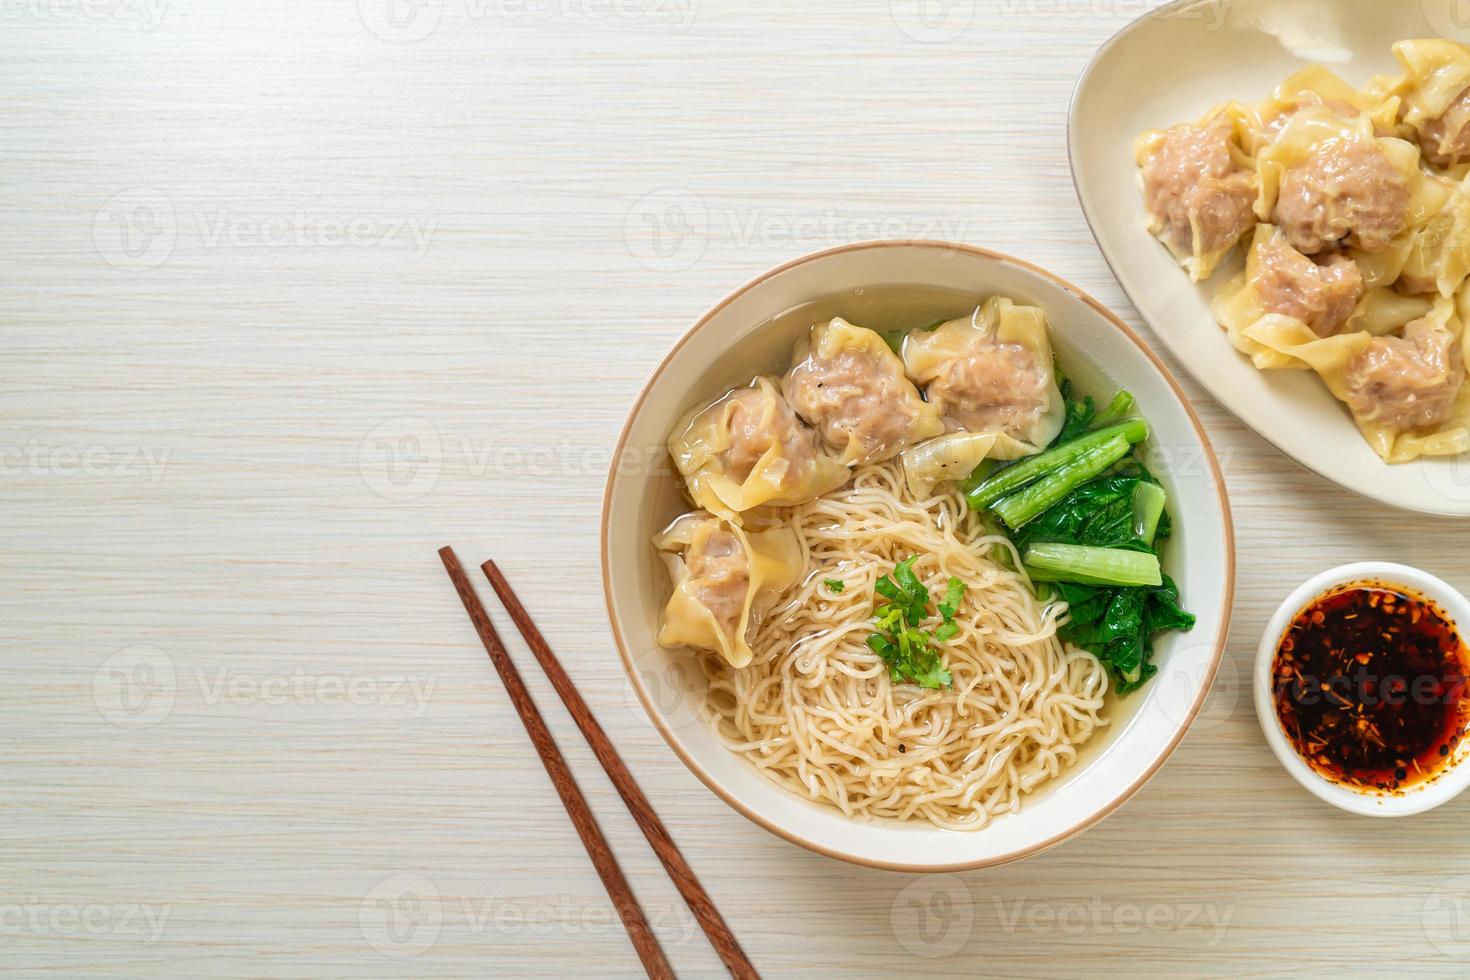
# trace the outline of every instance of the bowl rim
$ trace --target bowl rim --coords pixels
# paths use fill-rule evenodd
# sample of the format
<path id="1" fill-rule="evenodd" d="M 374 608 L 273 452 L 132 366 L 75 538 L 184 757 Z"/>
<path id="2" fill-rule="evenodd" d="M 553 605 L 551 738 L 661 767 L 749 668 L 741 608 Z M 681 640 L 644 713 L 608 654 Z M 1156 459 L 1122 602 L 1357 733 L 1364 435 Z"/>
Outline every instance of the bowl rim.
<path id="1" fill-rule="evenodd" d="M 1171 0 L 1162 5 L 1142 13 L 1117 30 L 1092 53 L 1074 83 L 1067 110 L 1066 131 L 1068 169 L 1075 195 L 1090 233 L 1109 270 L 1138 314 L 1154 331 L 1160 342 L 1173 353 L 1177 348 L 1168 331 L 1157 329 L 1136 302 L 1132 291 L 1126 284 L 1112 253 L 1105 244 L 1083 192 L 1083 186 L 1078 177 L 1078 107 L 1083 92 L 1105 58 L 1134 34 L 1150 24 L 1177 16 L 1181 10 L 1208 5 L 1213 0 Z M 1244 420 L 1228 405 L 1222 402 L 1221 406 L 1242 424 L 1273 447 L 1283 457 L 1301 470 L 1345 490 L 1357 497 L 1407 513 L 1440 518 L 1466 520 L 1467 510 L 1438 509 L 1407 503 L 1391 493 L 1374 493 L 1370 482 L 1345 482 L 1326 470 L 1300 457 L 1281 441 L 1276 430 L 1257 426 Z M 1382 465 L 1423 466 L 1427 460 L 1421 459 L 1408 463 Z M 1186 373 L 1194 376 L 1196 372 L 1181 364 Z"/>
<path id="2" fill-rule="evenodd" d="M 863 859 L 811 840 L 767 820 L 737 798 L 699 764 L 660 715 L 630 655 L 612 599 L 609 514 L 614 486 L 619 478 L 616 462 L 610 467 L 604 489 L 599 535 L 603 594 L 609 625 L 625 672 L 648 717 L 678 758 L 707 788 L 739 814 L 774 835 L 819 854 L 865 867 L 909 873 L 949 873 L 1003 865 L 1028 858 L 1077 836 L 1112 814 L 1148 782 L 1171 756 L 1195 720 L 1213 684 L 1223 656 L 1232 617 L 1236 574 L 1235 534 L 1232 513 L 1221 468 L 1208 434 L 1186 393 L 1160 357 L 1118 315 L 1076 285 L 1036 265 L 1001 252 L 970 244 L 927 239 L 892 239 L 850 243 L 805 254 L 781 264 L 745 282 L 699 316 L 663 356 L 640 389 L 629 410 L 612 453 L 614 462 L 623 454 L 634 419 L 678 352 L 718 314 L 735 300 L 773 278 L 799 266 L 842 253 L 874 249 L 921 248 L 963 253 L 994 262 L 1009 264 L 1051 281 L 1094 310 L 1137 348 L 1166 382 L 1184 411 L 1204 451 L 1221 508 L 1226 561 L 1222 595 L 1222 619 L 1207 672 L 1197 694 L 1168 743 L 1161 747 L 1145 772 L 1105 804 L 1087 814 L 1059 834 L 1018 851 L 977 860 L 928 865 Z"/>
<path id="3" fill-rule="evenodd" d="M 1470 788 L 1470 759 L 1460 758 L 1438 777 L 1410 788 L 1400 796 L 1360 791 L 1328 780 L 1309 765 L 1288 741 L 1276 713 L 1271 687 L 1271 671 L 1282 635 L 1295 616 L 1315 599 L 1339 587 L 1374 580 L 1400 585 L 1440 605 L 1463 635 L 1470 626 L 1470 599 L 1448 582 L 1422 569 L 1399 563 L 1375 560 L 1354 562 L 1330 568 L 1307 579 L 1283 600 L 1267 623 L 1257 650 L 1252 682 L 1257 719 L 1265 739 L 1284 769 L 1305 789 L 1320 800 L 1347 812 L 1377 818 L 1406 817 L 1440 807 Z"/>

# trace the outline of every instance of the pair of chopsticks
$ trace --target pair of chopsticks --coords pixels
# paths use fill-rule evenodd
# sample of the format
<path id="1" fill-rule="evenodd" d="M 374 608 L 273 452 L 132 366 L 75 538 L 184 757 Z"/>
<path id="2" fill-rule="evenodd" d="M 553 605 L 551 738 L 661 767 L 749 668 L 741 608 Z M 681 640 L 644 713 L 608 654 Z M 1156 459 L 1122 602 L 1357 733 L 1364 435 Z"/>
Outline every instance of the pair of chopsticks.
<path id="1" fill-rule="evenodd" d="M 480 567 L 664 867 L 732 976 L 759 980 L 759 976 L 593 714 L 494 561 L 487 561 Z M 438 554 L 546 769 L 606 889 L 650 978 L 673 978 L 675 974 L 573 776 L 512 660 L 451 547 L 445 546 Z"/>

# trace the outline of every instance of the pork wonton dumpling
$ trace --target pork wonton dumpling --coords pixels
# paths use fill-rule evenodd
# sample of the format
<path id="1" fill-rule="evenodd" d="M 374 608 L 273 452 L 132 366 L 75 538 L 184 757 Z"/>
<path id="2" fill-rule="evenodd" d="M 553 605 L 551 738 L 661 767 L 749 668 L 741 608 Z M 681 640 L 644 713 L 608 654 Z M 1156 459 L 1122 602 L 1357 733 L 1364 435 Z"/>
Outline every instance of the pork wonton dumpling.
<path id="1" fill-rule="evenodd" d="M 668 449 L 696 505 L 727 518 L 763 505 L 794 505 L 840 487 L 848 478 L 849 470 L 820 446 L 815 433 L 797 417 L 772 378 L 760 377 L 747 387 L 738 388 L 688 414 L 672 431 Z"/>
<path id="2" fill-rule="evenodd" d="M 1250 356 L 1258 369 L 1307 369 L 1306 363 L 1251 339 L 1251 328 L 1267 317 L 1282 317 L 1300 322 L 1321 338 L 1343 332 L 1366 331 L 1375 335 L 1396 331 L 1410 321 L 1427 313 L 1431 305 L 1427 299 L 1402 296 L 1366 273 L 1353 256 L 1331 253 L 1307 257 L 1292 247 L 1278 229 L 1259 224 L 1247 257 L 1246 270 L 1220 288 L 1211 304 L 1215 316 L 1237 349 Z"/>
<path id="3" fill-rule="evenodd" d="M 1448 167 L 1470 161 L 1470 48 L 1444 39 L 1402 40 L 1393 46 L 1394 56 L 1404 68 L 1404 75 L 1390 83 L 1389 89 L 1402 99 L 1404 124 L 1419 144 L 1425 161 L 1435 166 Z"/>
<path id="4" fill-rule="evenodd" d="M 1002 297 L 992 297 L 968 316 L 953 320 L 932 329 L 911 332 L 903 343 L 903 360 L 909 377 L 926 391 L 928 401 L 940 412 L 947 430 L 996 435 L 990 458 L 1011 459 L 1039 452 L 1057 436 L 1065 420 L 1065 408 L 1057 383 L 1044 311 L 1037 307 L 1019 306 Z"/>
<path id="5" fill-rule="evenodd" d="M 940 434 L 945 430 L 935 407 L 925 402 L 904 372 L 904 364 L 879 334 L 839 318 L 816 324 L 795 351 L 793 365 L 783 381 L 783 394 L 799 416 L 813 426 L 846 465 L 887 460 L 914 443 Z"/>
<path id="6" fill-rule="evenodd" d="M 1179 124 L 1167 130 L 1150 131 L 1140 136 L 1135 149 L 1150 230 L 1198 282 L 1208 278 L 1255 223 L 1253 205 L 1258 195 L 1249 147 L 1256 141 L 1251 110 L 1233 102 L 1194 124 Z"/>
<path id="7" fill-rule="evenodd" d="M 1268 225 L 1259 225 L 1248 256 L 1244 282 L 1256 316 L 1272 313 L 1293 317 L 1303 322 L 1320 336 L 1331 336 L 1340 330 L 1352 314 L 1365 290 L 1363 273 L 1349 256 L 1334 254 L 1309 257 L 1296 250 L 1278 230 Z"/>
<path id="8" fill-rule="evenodd" d="M 1429 220 L 1443 196 L 1418 167 L 1418 148 L 1404 140 L 1377 136 L 1366 115 L 1351 123 L 1325 108 L 1302 109 L 1256 157 L 1261 187 L 1255 210 L 1260 218 L 1279 227 L 1294 248 L 1307 256 L 1335 247 L 1354 247 L 1370 253 L 1386 250 L 1405 231 Z"/>
<path id="9" fill-rule="evenodd" d="M 748 665 L 753 657 L 748 636 L 780 595 L 798 581 L 802 565 L 801 549 L 794 531 L 784 528 L 754 532 L 706 513 L 686 514 L 655 538 L 654 544 L 664 553 L 675 587 L 663 613 L 658 640 L 665 647 L 683 646 L 717 652 L 736 669 Z"/>
<path id="10" fill-rule="evenodd" d="M 1464 385 L 1466 370 L 1461 321 L 1453 300 L 1440 297 L 1429 314 L 1406 325 L 1401 336 L 1376 336 L 1361 332 L 1320 339 L 1299 322 L 1287 319 L 1264 320 L 1249 331 L 1251 338 L 1308 364 L 1320 375 L 1334 395 L 1347 405 L 1366 440 L 1385 461 L 1395 464 L 1427 455 L 1454 455 L 1470 450 L 1470 389 Z"/>

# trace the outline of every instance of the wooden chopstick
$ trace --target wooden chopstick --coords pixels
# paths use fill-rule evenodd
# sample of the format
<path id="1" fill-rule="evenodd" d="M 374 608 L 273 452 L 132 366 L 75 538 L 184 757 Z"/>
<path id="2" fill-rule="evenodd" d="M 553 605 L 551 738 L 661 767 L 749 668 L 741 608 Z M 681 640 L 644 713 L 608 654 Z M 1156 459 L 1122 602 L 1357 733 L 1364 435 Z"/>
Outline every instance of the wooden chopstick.
<path id="1" fill-rule="evenodd" d="M 493 561 L 487 561 L 481 566 L 492 586 L 658 857 L 732 976 L 741 980 L 759 980 L 759 976 L 715 906 L 682 855 L 669 833 L 600 725 L 504 576 Z"/>
<path id="2" fill-rule="evenodd" d="M 650 978 L 674 980 L 675 974 L 615 858 L 572 774 L 514 664 L 452 549 L 446 546 L 439 551 L 442 562 L 544 765 L 607 891 Z"/>

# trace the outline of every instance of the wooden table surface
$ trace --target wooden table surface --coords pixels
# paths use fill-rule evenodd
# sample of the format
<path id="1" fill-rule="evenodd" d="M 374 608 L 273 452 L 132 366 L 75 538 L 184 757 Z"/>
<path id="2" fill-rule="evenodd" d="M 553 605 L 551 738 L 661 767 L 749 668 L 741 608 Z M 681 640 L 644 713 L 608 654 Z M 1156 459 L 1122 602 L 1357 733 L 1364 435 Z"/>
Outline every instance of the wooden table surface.
<path id="1" fill-rule="evenodd" d="M 607 454 L 641 379 L 707 304 L 773 264 L 821 247 L 872 237 L 949 237 L 1010 252 L 1057 271 L 1139 324 L 1090 239 L 1068 179 L 1063 122 L 1073 81 L 1093 49 L 1149 3 L 1120 0 L 871 0 L 796 5 L 778 0 L 269 0 L 6 0 L 1 4 L 0 437 L 0 969 L 33 976 L 638 976 L 633 952 L 434 555 L 451 542 L 467 562 L 496 557 L 512 579 L 759 968 L 776 976 L 1189 974 L 1462 973 L 1470 950 L 1469 801 L 1395 824 L 1340 814 L 1305 794 L 1276 763 L 1259 735 L 1246 683 L 1253 647 L 1273 606 L 1310 573 L 1353 558 L 1404 560 L 1470 585 L 1470 558 L 1457 525 L 1376 508 L 1296 468 L 1184 380 L 1220 450 L 1237 518 L 1240 574 L 1231 645 L 1206 713 L 1162 772 L 1104 825 L 1039 857 L 1000 870 L 926 878 L 853 868 L 788 845 L 735 815 L 684 769 L 646 720 L 625 682 L 603 614 L 595 536 Z M 527 678 L 681 975 L 716 976 L 720 965 L 541 676 Z"/>

